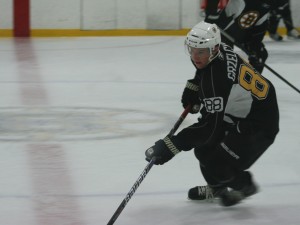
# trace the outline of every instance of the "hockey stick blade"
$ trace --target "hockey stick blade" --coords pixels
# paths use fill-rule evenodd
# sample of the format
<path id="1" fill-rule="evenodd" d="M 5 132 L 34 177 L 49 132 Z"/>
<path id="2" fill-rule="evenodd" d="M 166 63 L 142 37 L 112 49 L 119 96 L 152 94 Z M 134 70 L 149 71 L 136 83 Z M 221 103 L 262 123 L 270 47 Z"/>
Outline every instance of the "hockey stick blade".
<path id="1" fill-rule="evenodd" d="M 107 224 L 108 225 L 113 225 L 123 210 L 142 182 L 154 164 L 156 159 L 154 156 L 146 166 L 134 184 L 115 212 Z M 174 135 L 174 134 L 189 112 L 192 106 L 188 105 L 183 112 L 177 121 L 174 126 L 171 130 L 168 135 L 170 137 Z"/>

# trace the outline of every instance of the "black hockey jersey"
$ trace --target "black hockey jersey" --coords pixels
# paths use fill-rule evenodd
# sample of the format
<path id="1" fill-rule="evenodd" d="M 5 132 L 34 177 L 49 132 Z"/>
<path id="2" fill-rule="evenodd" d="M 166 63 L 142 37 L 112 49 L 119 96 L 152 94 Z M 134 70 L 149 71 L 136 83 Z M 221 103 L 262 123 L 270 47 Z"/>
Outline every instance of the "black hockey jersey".
<path id="1" fill-rule="evenodd" d="M 268 14 L 270 10 L 270 5 L 269 1 L 257 0 L 231 0 L 222 12 L 220 12 L 219 16 L 211 15 L 207 12 L 205 21 L 211 23 L 216 23 L 220 28 L 220 29 L 225 31 L 238 42 L 243 43 L 250 41 L 253 36 L 254 35 L 262 33 L 261 37 L 263 37 L 267 28 Z"/>
<path id="2" fill-rule="evenodd" d="M 201 111 L 203 115 L 201 120 L 197 123 L 189 127 L 182 130 L 174 140 L 180 149 L 184 150 L 188 150 L 216 138 L 224 125 L 224 122 L 233 124 L 238 121 L 240 126 L 240 133 L 247 132 L 247 129 L 251 129 L 255 132 L 260 131 L 264 132 L 269 138 L 274 138 L 279 130 L 279 112 L 275 90 L 271 82 L 260 74 L 249 64 L 245 61 L 227 45 L 221 43 L 219 55 L 204 69 L 197 69 L 195 78 L 199 86 L 199 97 L 204 106 Z"/>

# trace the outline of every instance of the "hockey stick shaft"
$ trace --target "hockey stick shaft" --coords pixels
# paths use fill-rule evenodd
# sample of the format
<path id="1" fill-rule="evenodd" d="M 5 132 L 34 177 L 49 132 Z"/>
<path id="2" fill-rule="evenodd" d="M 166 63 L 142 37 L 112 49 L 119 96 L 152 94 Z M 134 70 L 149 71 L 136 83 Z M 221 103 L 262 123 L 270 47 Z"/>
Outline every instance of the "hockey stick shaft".
<path id="1" fill-rule="evenodd" d="M 108 225 L 113 225 L 131 198 L 135 192 L 146 176 L 154 164 L 155 160 L 155 157 L 153 157 L 147 165 L 134 184 L 115 212 L 107 224 Z"/>
<path id="2" fill-rule="evenodd" d="M 113 225 L 129 201 L 148 173 L 154 164 L 156 159 L 154 156 L 146 166 L 143 171 L 138 178 L 117 209 L 107 224 L 108 225 Z M 192 106 L 188 105 L 183 112 L 171 130 L 168 135 L 169 137 L 174 135 L 174 134 L 189 112 Z"/>
<path id="3" fill-rule="evenodd" d="M 288 85 L 292 88 L 299 93 L 300 93 L 300 90 L 292 84 L 279 74 L 273 69 L 265 63 L 263 63 L 266 68 L 276 76 L 279 78 Z M 240 44 L 236 42 L 234 38 L 224 31 L 220 29 L 222 34 L 235 45 L 247 54 L 249 55 L 248 51 Z"/>
<path id="4" fill-rule="evenodd" d="M 174 125 L 170 132 L 169 131 L 168 137 L 169 137 L 173 136 L 176 131 L 179 127 L 187 115 L 190 111 L 191 109 L 191 105 L 188 105 L 180 116 L 176 123 Z"/>

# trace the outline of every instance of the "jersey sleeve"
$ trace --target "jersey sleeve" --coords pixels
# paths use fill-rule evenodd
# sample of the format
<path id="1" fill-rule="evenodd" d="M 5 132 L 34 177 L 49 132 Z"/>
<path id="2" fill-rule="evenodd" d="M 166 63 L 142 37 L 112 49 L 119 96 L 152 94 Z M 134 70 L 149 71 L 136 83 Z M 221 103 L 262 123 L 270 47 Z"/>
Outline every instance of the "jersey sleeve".
<path id="1" fill-rule="evenodd" d="M 192 148 L 199 147 L 208 143 L 214 142 L 222 131 L 224 118 L 225 109 L 227 104 L 230 91 L 234 81 L 228 78 L 228 73 L 226 63 L 223 61 L 218 59 L 213 61 L 209 67 L 202 71 L 198 71 L 198 77 L 200 80 L 200 96 L 202 100 L 204 106 L 202 110 L 202 118 L 196 123 L 191 126 L 184 129 L 180 132 L 178 134 L 174 139 L 176 143 L 181 150 L 189 150 Z"/>

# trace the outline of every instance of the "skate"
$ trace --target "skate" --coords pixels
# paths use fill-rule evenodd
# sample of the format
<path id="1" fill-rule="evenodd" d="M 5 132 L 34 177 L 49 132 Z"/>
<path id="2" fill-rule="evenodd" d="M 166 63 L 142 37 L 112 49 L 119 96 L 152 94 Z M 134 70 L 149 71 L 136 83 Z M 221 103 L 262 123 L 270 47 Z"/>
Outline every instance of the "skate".
<path id="1" fill-rule="evenodd" d="M 188 199 L 193 200 L 204 200 L 211 201 L 215 198 L 218 198 L 221 192 L 223 192 L 227 191 L 227 188 L 221 187 L 212 187 L 208 185 L 204 186 L 197 186 L 193 188 L 190 189 L 188 193 Z"/>
<path id="2" fill-rule="evenodd" d="M 300 39 L 300 33 L 295 29 L 293 29 L 287 33 L 287 37 L 290 39 Z"/>
<path id="3" fill-rule="evenodd" d="M 258 188 L 252 181 L 252 183 L 245 186 L 240 190 L 229 190 L 225 192 L 221 192 L 220 195 L 220 200 L 221 198 L 220 204 L 224 206 L 232 206 L 237 204 L 241 202 L 242 200 L 255 194 L 258 192 Z"/>
<path id="4" fill-rule="evenodd" d="M 273 39 L 275 41 L 282 41 L 283 39 L 284 38 L 277 33 L 272 34 L 270 33 L 269 35 L 271 39 Z"/>

